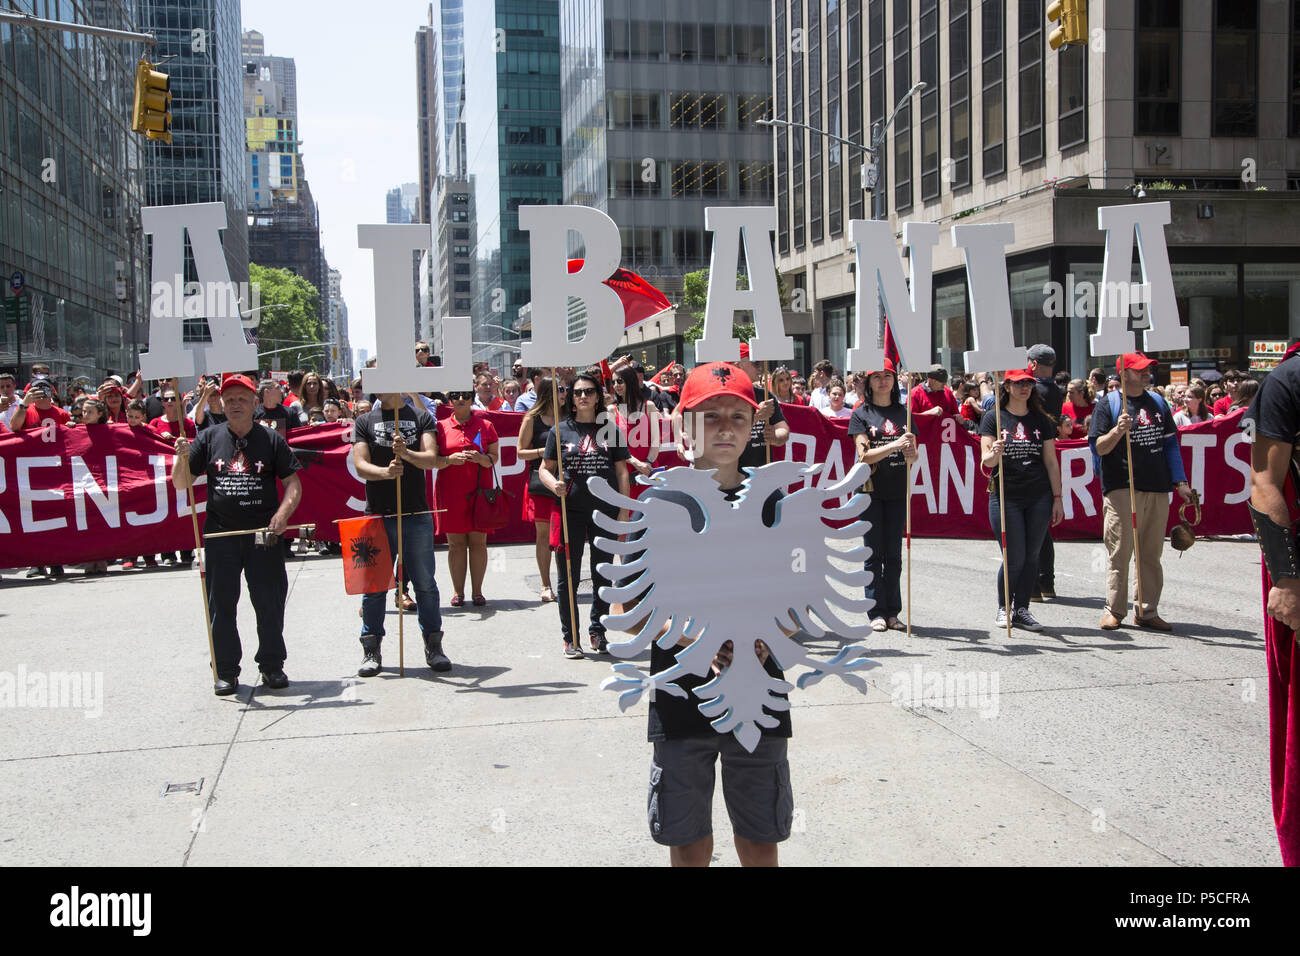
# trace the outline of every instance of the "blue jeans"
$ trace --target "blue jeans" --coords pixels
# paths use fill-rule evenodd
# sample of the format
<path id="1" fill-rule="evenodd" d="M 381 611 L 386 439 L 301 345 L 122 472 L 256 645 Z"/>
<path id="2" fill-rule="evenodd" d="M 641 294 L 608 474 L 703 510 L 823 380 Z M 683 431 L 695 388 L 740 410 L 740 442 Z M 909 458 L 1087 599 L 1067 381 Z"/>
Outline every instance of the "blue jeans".
<path id="1" fill-rule="evenodd" d="M 871 523 L 863 542 L 872 550 L 863 567 L 872 574 L 872 581 L 864 587 L 865 597 L 876 602 L 876 607 L 870 612 L 872 617 L 897 618 L 903 607 L 900 585 L 902 562 L 901 548 L 905 527 L 905 500 L 883 501 L 873 498 L 870 505 L 863 515 L 863 519 Z"/>
<path id="2" fill-rule="evenodd" d="M 1026 501 L 1007 500 L 1005 505 L 1007 565 L 1011 583 L 1012 609 L 1028 607 L 1031 596 L 1038 583 L 1038 566 L 1043 540 L 1049 530 L 1054 498 L 1049 494 Z M 990 523 L 996 537 L 1000 529 L 999 499 L 995 494 L 989 497 L 989 511 Z M 999 608 L 1004 607 L 1004 578 L 1000 567 L 997 578 L 997 603 Z"/>
<path id="3" fill-rule="evenodd" d="M 403 535 L 401 561 L 404 579 L 411 582 L 417 607 L 417 616 L 420 628 L 425 636 L 442 631 L 439 593 L 435 578 L 434 530 L 432 515 L 426 514 L 403 518 Z M 368 593 L 362 597 L 362 637 L 383 636 L 387 594 L 386 590 Z M 383 520 L 392 553 L 397 556 L 397 522 L 395 516 L 384 516 Z"/>

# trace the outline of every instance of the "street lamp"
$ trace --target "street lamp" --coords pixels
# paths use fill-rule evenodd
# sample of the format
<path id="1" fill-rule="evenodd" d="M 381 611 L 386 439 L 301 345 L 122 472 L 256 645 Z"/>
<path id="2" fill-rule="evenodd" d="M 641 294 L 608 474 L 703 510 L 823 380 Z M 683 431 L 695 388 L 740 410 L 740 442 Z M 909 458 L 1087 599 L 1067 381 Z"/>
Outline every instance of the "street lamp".
<path id="1" fill-rule="evenodd" d="M 247 321 L 250 316 L 264 309 L 293 308 L 292 304 L 279 303 L 271 304 L 262 305 L 250 310 L 241 312 L 241 323 L 244 328 L 255 328 L 260 324 L 260 319 L 252 321 Z"/>

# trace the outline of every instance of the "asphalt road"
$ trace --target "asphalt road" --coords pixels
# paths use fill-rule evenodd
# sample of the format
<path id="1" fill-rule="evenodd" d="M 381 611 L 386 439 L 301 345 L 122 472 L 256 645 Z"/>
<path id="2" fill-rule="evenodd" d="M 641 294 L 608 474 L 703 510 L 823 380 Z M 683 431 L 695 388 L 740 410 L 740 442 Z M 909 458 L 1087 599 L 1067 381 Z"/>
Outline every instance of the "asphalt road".
<path id="1" fill-rule="evenodd" d="M 530 545 L 493 547 L 484 608 L 449 609 L 444 549 L 437 554 L 451 674 L 434 676 L 424 665 L 414 615 L 406 616 L 406 674 L 398 676 L 397 614 L 390 608 L 381 677 L 358 679 L 358 599 L 343 594 L 340 559 L 313 556 L 291 562 L 286 634 L 290 689 L 256 689 L 254 618 L 245 595 L 240 612 L 246 655 L 239 696 L 213 697 L 197 576 L 188 570 L 112 571 L 107 578 L 28 582 L 8 571 L 0 585 L 0 692 L 7 678 L 12 697 L 0 705 L 0 865 L 449 864 L 662 865 L 668 854 L 648 837 L 645 809 L 648 757 L 644 702 L 624 715 L 600 685 L 612 659 L 563 659 L 556 609 L 537 600 L 538 574 Z M 1097 543 L 1057 544 L 1058 600 L 1033 607 L 1048 631 L 992 631 L 997 551 L 991 542 L 924 540 L 914 545 L 912 638 L 893 631 L 867 640 L 877 661 L 866 696 L 833 679 L 792 695 L 795 832 L 780 852 L 785 864 L 1277 865 L 1279 861 L 1269 803 L 1265 672 L 1256 545 L 1248 541 L 1202 541 L 1181 558 L 1167 548 L 1162 613 L 1176 633 L 1098 630 L 1106 572 Z M 737 863 L 719 786 L 714 811 L 717 862 Z M 61 707 L 38 704 L 33 687 L 54 681 L 68 688 Z M 812 644 L 827 655 L 841 643 L 829 636 Z M 169 786 L 200 783 L 196 792 L 165 793 Z"/>

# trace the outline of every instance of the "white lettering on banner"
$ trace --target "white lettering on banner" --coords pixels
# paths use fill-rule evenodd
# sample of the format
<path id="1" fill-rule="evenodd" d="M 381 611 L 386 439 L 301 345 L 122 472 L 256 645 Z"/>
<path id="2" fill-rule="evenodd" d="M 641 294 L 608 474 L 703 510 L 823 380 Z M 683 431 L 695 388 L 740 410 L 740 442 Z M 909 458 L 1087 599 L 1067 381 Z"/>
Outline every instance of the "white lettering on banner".
<path id="1" fill-rule="evenodd" d="M 963 513 L 969 515 L 973 511 L 975 472 L 975 458 L 972 447 L 968 445 L 963 448 L 964 458 L 962 468 L 958 468 L 952 446 L 944 444 L 940 446 L 939 503 L 940 513 L 949 514 L 949 493 L 950 485 L 956 491 Z"/>
<path id="2" fill-rule="evenodd" d="M 17 485 L 19 493 L 21 524 L 24 533 L 43 532 L 67 527 L 67 517 L 60 517 L 38 520 L 34 517 L 33 506 L 36 501 L 59 501 L 65 498 L 62 487 L 34 490 L 31 485 L 31 471 L 35 469 L 58 467 L 62 464 L 62 458 L 58 456 L 17 458 Z"/>
<path id="3" fill-rule="evenodd" d="M 1189 480 L 1190 486 L 1201 495 L 1203 501 L 1207 501 L 1205 490 L 1205 450 L 1217 446 L 1217 435 L 1211 432 L 1201 434 L 1186 433 L 1179 435 L 1182 447 L 1191 449 L 1191 466 Z"/>
<path id="4" fill-rule="evenodd" d="M 935 492 L 931 478 L 926 445 L 922 444 L 918 446 L 918 458 L 912 469 L 912 486 L 908 493 L 914 495 L 919 491 L 924 495 L 929 514 L 939 514 Z"/>
<path id="5" fill-rule="evenodd" d="M 189 494 L 183 490 L 176 490 L 176 512 L 179 517 L 188 517 L 190 513 L 188 502 Z M 196 500 L 195 514 L 200 515 L 205 514 L 206 506 L 206 501 L 200 501 Z M 206 486 L 206 473 L 194 479 L 193 487 Z M 170 465 L 167 472 L 170 473 Z"/>
<path id="6" fill-rule="evenodd" d="M 525 470 L 525 462 L 518 458 L 517 452 L 518 440 L 517 436 L 500 436 L 498 443 L 498 461 L 494 469 L 499 482 L 503 482 L 506 478 L 519 473 Z M 509 466 L 504 466 L 506 448 L 512 449 L 513 463 Z"/>
<path id="7" fill-rule="evenodd" d="M 5 467 L 3 459 L 0 459 L 0 495 L 2 495 L 6 489 L 7 471 Z M 4 515 L 0 510 L 0 534 L 7 534 L 11 533 L 11 528 L 7 518 Z"/>
<path id="8" fill-rule="evenodd" d="M 1241 475 L 1243 479 L 1243 487 L 1241 491 L 1226 495 L 1224 501 L 1225 505 L 1237 504 L 1248 500 L 1251 494 L 1250 483 L 1251 466 L 1249 460 L 1251 445 L 1246 440 L 1247 436 L 1241 433 L 1237 433 L 1230 436 L 1224 444 L 1224 459 L 1227 466 Z M 1236 453 L 1236 448 L 1244 443 L 1247 447 L 1247 459 L 1243 460 Z"/>
<path id="9" fill-rule="evenodd" d="M 1098 207 L 1098 226 L 1106 233 L 1103 261 L 1102 284 L 1105 289 L 1129 289 L 1135 236 L 1143 280 L 1142 295 L 1146 302 L 1149 326 L 1144 334 L 1144 349 L 1148 351 L 1180 350 L 1189 348 L 1189 330 L 1181 324 L 1177 307 L 1164 229 L 1171 221 L 1171 203 L 1165 202 Z M 1135 335 L 1128 327 L 1130 310 L 1128 301 L 1117 303 L 1115 295 L 1098 296 L 1098 331 L 1089 337 L 1090 351 L 1095 355 L 1114 355 L 1135 351 Z"/>
<path id="10" fill-rule="evenodd" d="M 620 266 L 621 248 L 618 227 L 610 217 L 596 208 L 572 205 L 547 206 L 528 205 L 518 207 L 519 229 L 529 232 L 532 337 L 522 345 L 520 360 L 527 366 L 586 366 L 611 354 L 617 349 L 625 326 L 623 304 L 617 293 L 604 283 Z M 588 318 L 583 338 L 570 342 L 568 334 L 568 299 L 577 298 L 583 301 Z M 576 273 L 568 273 L 568 233 L 578 233 L 586 251 L 582 267 Z"/>
<path id="11" fill-rule="evenodd" d="M 118 495 L 118 465 L 116 456 L 105 457 L 105 489 L 101 489 L 83 459 L 78 456 L 71 456 L 73 494 L 77 530 L 87 531 L 87 518 L 86 497 L 90 498 L 109 527 L 117 528 L 121 525 Z"/>
<path id="12" fill-rule="evenodd" d="M 848 473 L 850 465 L 846 458 L 846 452 L 850 452 L 851 447 L 840 441 L 834 441 L 830 452 L 826 458 L 827 466 L 818 477 L 816 487 L 825 488 L 835 483 Z M 836 506 L 844 502 L 841 498 L 827 499 L 827 505 Z"/>
<path id="13" fill-rule="evenodd" d="M 749 344 L 751 361 L 786 360 L 794 357 L 794 339 L 785 333 L 772 250 L 772 236 L 778 226 L 776 206 L 759 207 L 705 207 L 705 229 L 714 233 L 711 255 L 703 335 L 696 343 L 696 363 L 739 360 L 739 342 L 733 335 L 735 311 L 752 312 L 755 334 Z M 736 289 L 740 248 L 743 241 L 749 289 Z"/>
<path id="14" fill-rule="evenodd" d="M 1084 515 L 1090 517 L 1096 515 L 1096 507 L 1089 486 L 1093 479 L 1093 470 L 1090 446 L 1085 446 L 1077 448 L 1062 449 L 1060 456 L 1060 470 L 1064 517 L 1067 521 L 1074 518 L 1076 500 L 1082 504 Z M 1076 472 L 1075 463 L 1082 463 L 1082 468 Z"/>
<path id="15" fill-rule="evenodd" d="M 170 483 L 165 464 L 165 455 L 149 455 L 149 462 L 154 471 L 153 484 L 155 491 L 155 510 L 146 514 L 141 514 L 127 510 L 126 515 L 127 524 L 131 526 L 141 526 L 154 524 L 162 522 L 167 514 L 167 497 L 166 490 Z"/>
<path id="16" fill-rule="evenodd" d="M 904 366 L 910 369 L 927 368 L 932 356 L 932 256 L 939 239 L 939 226 L 934 223 L 907 222 L 903 226 L 903 241 L 909 251 L 911 278 L 910 288 L 904 276 L 891 225 L 885 220 L 851 220 L 850 236 L 856 247 L 857 277 L 855 320 L 855 337 L 858 347 L 849 350 L 847 361 L 850 368 L 879 369 L 884 361 L 883 349 L 878 345 L 882 302 L 890 323 L 892 337 Z"/>
<path id="17" fill-rule="evenodd" d="M 359 499 L 350 495 L 346 502 L 346 507 L 357 514 L 364 513 L 366 506 L 366 502 L 364 498 Z M 364 480 L 360 478 L 356 470 L 353 454 L 350 450 L 346 456 L 346 466 L 349 473 L 355 481 L 364 486 Z M 436 473 L 434 480 L 436 483 Z"/>

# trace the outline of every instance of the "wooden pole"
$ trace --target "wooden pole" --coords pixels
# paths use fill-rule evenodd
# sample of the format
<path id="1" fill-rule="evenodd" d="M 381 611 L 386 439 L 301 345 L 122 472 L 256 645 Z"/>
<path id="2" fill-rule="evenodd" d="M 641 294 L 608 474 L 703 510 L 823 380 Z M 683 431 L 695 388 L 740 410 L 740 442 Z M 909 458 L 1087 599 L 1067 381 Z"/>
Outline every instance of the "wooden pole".
<path id="1" fill-rule="evenodd" d="M 191 472 L 191 481 L 187 488 L 187 497 L 195 545 L 195 555 L 199 563 L 200 582 L 204 612 L 204 618 L 210 655 L 210 662 L 214 684 L 218 681 L 215 659 L 215 651 L 208 597 L 206 590 L 205 564 L 206 558 L 198 527 L 195 498 L 193 488 L 193 476 Z M 185 439 L 184 427 L 181 423 L 181 437 Z M 188 471 L 188 459 L 185 465 Z"/>
<path id="2" fill-rule="evenodd" d="M 912 636 L 911 567 L 912 520 L 912 496 L 911 491 L 913 462 L 907 461 L 906 466 L 905 485 L 906 489 L 905 508 L 906 569 L 907 608 L 906 635 L 909 640 Z M 910 434 L 913 428 L 913 420 L 909 388 L 907 397 L 906 432 Z"/>
<path id="3" fill-rule="evenodd" d="M 768 366 L 768 362 L 764 360 L 763 365 L 764 393 L 764 400 L 765 402 L 772 396 L 769 389 L 770 381 Z M 766 464 L 771 464 L 771 445 L 766 436 L 767 426 L 770 418 L 764 423 Z"/>
<path id="4" fill-rule="evenodd" d="M 1005 621 L 1008 641 L 1012 638 L 1011 630 L 1013 610 L 1011 606 L 1011 583 L 1009 579 L 1009 571 L 1006 538 L 1004 473 L 1001 459 L 998 463 L 999 514 L 1001 529 L 1001 551 L 1004 582 L 1004 597 Z M 997 436 L 1005 441 L 1000 424 L 1000 405 L 1002 376 L 996 377 L 994 397 L 995 425 Z"/>
<path id="5" fill-rule="evenodd" d="M 1133 535 L 1134 567 L 1137 597 L 1137 605 L 1135 609 L 1135 619 L 1141 619 L 1142 599 L 1141 558 L 1136 507 L 1135 487 L 1133 470 L 1130 426 L 1125 432 L 1126 451 L 1131 520 Z M 1120 386 L 1122 401 L 1121 414 L 1128 412 L 1128 399 L 1124 377 L 1124 362 L 1121 354 L 1120 361 Z"/>
<path id="6" fill-rule="evenodd" d="M 398 570 L 398 597 L 397 604 L 399 615 L 399 676 L 404 676 L 404 582 L 403 541 L 403 520 L 401 490 L 401 474 L 396 477 L 397 530 Z M 402 402 L 402 396 L 398 393 L 394 410 L 394 442 L 400 434 L 400 410 Z"/>
<path id="7" fill-rule="evenodd" d="M 268 528 L 251 529 L 236 531 L 212 533 L 203 536 L 205 540 L 216 539 L 268 532 L 272 529 Z M 301 525 L 287 526 L 285 531 L 315 528 L 315 524 L 303 524 Z"/>
<path id="8" fill-rule="evenodd" d="M 576 588 L 573 579 L 569 554 L 570 542 L 567 520 L 567 495 L 559 496 L 562 520 L 563 556 L 564 570 L 568 584 L 568 602 L 570 611 L 571 631 L 572 640 L 575 648 L 579 647 L 575 594 Z M 563 485 L 564 479 L 562 458 L 563 448 L 560 441 L 559 426 L 561 419 L 558 391 L 558 377 L 556 367 L 551 367 L 552 376 L 554 431 L 556 440 L 557 462 L 557 475 L 559 482 Z"/>

